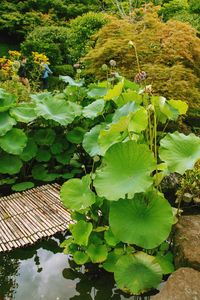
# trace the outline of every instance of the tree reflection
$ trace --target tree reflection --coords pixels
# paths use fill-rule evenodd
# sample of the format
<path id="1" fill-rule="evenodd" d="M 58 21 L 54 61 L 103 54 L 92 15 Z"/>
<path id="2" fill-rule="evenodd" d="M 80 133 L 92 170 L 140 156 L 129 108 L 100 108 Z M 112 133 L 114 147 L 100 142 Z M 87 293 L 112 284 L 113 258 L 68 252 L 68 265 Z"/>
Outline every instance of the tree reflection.
<path id="1" fill-rule="evenodd" d="M 91 270 L 87 272 L 83 269 L 77 270 L 73 262 L 69 260 L 69 264 L 72 268 L 65 268 L 63 271 L 63 277 L 69 280 L 73 280 L 73 281 L 78 279 L 76 286 L 76 290 L 79 294 L 72 297 L 68 300 L 103 300 L 101 299 L 108 300 L 120 300 L 124 299 L 135 300 L 149 300 L 151 296 L 134 296 L 128 295 L 117 289 L 114 281 L 113 274 L 105 272 L 104 270 Z"/>
<path id="2" fill-rule="evenodd" d="M 12 256 L 8 253 L 4 253 L 0 254 L 0 300 L 7 299 L 13 299 L 14 294 L 17 287 L 16 276 L 18 272 L 19 266 L 19 260 L 11 257 Z"/>

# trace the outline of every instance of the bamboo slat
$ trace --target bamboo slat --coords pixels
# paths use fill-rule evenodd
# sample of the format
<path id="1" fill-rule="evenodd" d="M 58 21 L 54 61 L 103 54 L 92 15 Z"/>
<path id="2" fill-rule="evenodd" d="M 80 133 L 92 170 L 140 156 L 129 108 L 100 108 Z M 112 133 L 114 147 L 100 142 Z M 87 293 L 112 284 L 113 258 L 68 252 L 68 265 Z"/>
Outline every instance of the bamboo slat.
<path id="1" fill-rule="evenodd" d="M 16 193 L 6 197 L 0 197 L 0 252 L 5 251 L 9 251 L 15 248 L 22 247 L 26 245 L 30 245 L 42 238 L 51 236 L 56 233 L 66 230 L 72 221 L 69 213 L 62 205 L 60 201 L 59 194 L 60 185 L 56 184 L 48 184 L 20 193 Z"/>

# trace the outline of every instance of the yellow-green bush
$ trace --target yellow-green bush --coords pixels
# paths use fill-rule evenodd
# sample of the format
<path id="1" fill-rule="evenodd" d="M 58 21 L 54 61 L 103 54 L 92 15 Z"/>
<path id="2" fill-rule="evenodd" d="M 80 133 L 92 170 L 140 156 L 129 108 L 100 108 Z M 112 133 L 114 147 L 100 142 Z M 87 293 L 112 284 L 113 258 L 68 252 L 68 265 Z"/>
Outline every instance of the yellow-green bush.
<path id="1" fill-rule="evenodd" d="M 168 97 L 178 98 L 190 102 L 192 106 L 198 106 L 200 95 L 200 82 L 199 78 L 200 56 L 200 40 L 196 35 L 196 31 L 188 24 L 171 20 L 164 24 L 157 14 L 158 7 L 147 6 L 146 10 L 142 9 L 138 10 L 131 18 L 120 20 L 116 18 L 106 25 L 93 37 L 95 41 L 95 47 L 85 56 L 83 60 L 87 66 L 86 71 L 87 74 L 95 74 L 100 78 L 106 75 L 101 70 L 102 65 L 109 62 L 112 59 L 116 60 L 118 71 L 132 80 L 138 71 L 136 56 L 134 49 L 129 47 L 128 42 L 131 40 L 137 49 L 141 70 L 147 71 L 148 77 L 145 84 L 152 84 L 154 92 L 157 92 Z"/>

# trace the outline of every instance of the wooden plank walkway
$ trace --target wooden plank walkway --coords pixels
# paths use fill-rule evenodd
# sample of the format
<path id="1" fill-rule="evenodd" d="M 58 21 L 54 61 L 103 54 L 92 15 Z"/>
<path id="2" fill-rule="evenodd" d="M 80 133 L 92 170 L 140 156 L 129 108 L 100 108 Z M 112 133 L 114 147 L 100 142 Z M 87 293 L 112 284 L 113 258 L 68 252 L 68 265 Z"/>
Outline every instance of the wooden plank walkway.
<path id="1" fill-rule="evenodd" d="M 60 201 L 59 194 L 60 185 L 56 184 L 48 184 L 20 193 L 16 193 L 6 197 L 0 197 L 0 252 L 5 251 L 9 251 L 16 248 L 32 244 L 41 238 L 51 236 L 56 233 L 66 230 L 72 221 L 69 213 L 62 205 Z"/>

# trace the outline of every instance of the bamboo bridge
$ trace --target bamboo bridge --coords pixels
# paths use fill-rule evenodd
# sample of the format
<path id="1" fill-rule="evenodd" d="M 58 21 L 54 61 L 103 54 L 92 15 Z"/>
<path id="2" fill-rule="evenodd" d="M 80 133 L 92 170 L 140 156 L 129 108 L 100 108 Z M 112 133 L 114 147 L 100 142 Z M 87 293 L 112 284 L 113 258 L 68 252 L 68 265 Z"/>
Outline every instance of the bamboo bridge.
<path id="1" fill-rule="evenodd" d="M 9 251 L 13 249 L 33 244 L 40 239 L 51 236 L 58 232 L 66 230 L 72 221 L 69 213 L 63 206 L 59 197 L 59 192 L 60 186 L 57 184 L 48 184 L 19 193 L 15 193 L 9 196 L 4 197 L 0 197 L 0 252 L 5 251 Z"/>

